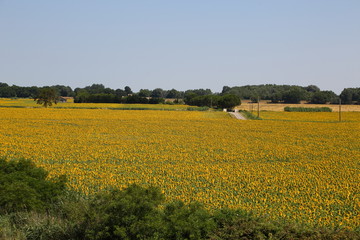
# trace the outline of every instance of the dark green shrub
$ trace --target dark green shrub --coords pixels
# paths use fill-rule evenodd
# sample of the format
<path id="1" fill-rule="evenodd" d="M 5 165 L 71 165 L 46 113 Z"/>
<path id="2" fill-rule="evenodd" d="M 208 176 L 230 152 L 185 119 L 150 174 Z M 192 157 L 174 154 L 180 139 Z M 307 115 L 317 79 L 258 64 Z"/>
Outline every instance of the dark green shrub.
<path id="1" fill-rule="evenodd" d="M 318 107 L 312 108 L 296 107 L 286 107 L 285 106 L 284 111 L 289 112 L 332 112 L 332 109 L 328 107 Z"/>
<path id="2" fill-rule="evenodd" d="M 164 104 L 165 103 L 165 99 L 163 98 L 150 98 L 149 100 L 149 104 Z"/>
<path id="3" fill-rule="evenodd" d="M 209 234 L 209 238 L 213 240 L 223 240 L 221 239 L 235 240 L 239 239 L 246 240 L 251 240 L 256 239 L 260 240 L 264 239 L 283 240 L 306 240 L 339 240 L 346 239 L 351 240 L 360 239 L 359 231 L 351 231 L 343 229 L 331 229 L 311 227 L 305 225 L 295 224 L 283 221 L 284 222 L 279 222 L 262 217 L 255 216 L 250 212 L 242 210 L 220 209 L 214 215 L 214 220 L 216 223 L 216 228 Z"/>
<path id="4" fill-rule="evenodd" d="M 47 209 L 64 193 L 66 186 L 66 179 L 64 175 L 56 179 L 47 180 L 48 172 L 41 168 L 36 167 L 34 163 L 28 160 L 6 161 L 3 157 L 0 161 L 0 208 L 2 213 L 6 213 L 27 210 L 34 210 L 39 211 Z"/>
<path id="5" fill-rule="evenodd" d="M 346 88 L 341 92 L 340 97 L 343 105 L 344 104 L 352 104 L 357 102 L 358 104 L 360 101 L 360 88 Z"/>
<path id="6" fill-rule="evenodd" d="M 236 95 L 226 94 L 228 95 L 221 96 L 221 97 L 218 101 L 218 107 L 223 109 L 224 108 L 232 109 L 233 108 L 236 106 L 241 105 L 241 98 Z"/>
<path id="7" fill-rule="evenodd" d="M 164 212 L 164 217 L 166 226 L 166 230 L 165 239 L 172 239 L 176 240 L 185 239 L 206 239 L 209 232 L 216 226 L 209 212 L 203 208 L 203 206 L 198 203 L 192 203 L 186 206 L 182 201 L 177 201 L 166 206 Z"/>
<path id="8" fill-rule="evenodd" d="M 282 100 L 286 103 L 296 103 L 294 104 L 301 103 L 299 102 L 307 97 L 305 97 L 306 93 L 306 90 L 300 87 L 293 87 L 287 91 L 283 92 L 282 96 Z"/>
<path id="9" fill-rule="evenodd" d="M 333 103 L 337 101 L 339 97 L 333 92 L 331 91 L 318 91 L 314 93 L 313 94 L 311 98 L 311 103 L 316 104 L 320 104 Z"/>
<path id="10" fill-rule="evenodd" d="M 209 109 L 209 107 L 189 107 L 188 106 L 187 111 L 208 111 Z"/>
<path id="11" fill-rule="evenodd" d="M 130 95 L 122 99 L 123 104 L 124 103 L 131 104 L 136 104 L 140 103 L 141 104 L 148 104 L 149 102 L 149 100 L 145 97 L 140 97 L 139 95 L 133 94 L 135 95 Z"/>
<path id="12" fill-rule="evenodd" d="M 218 240 L 223 239 L 242 239 L 246 240 L 259 239 L 279 239 L 274 237 L 281 231 L 281 228 L 270 222 L 265 221 L 260 218 L 256 217 L 250 213 L 240 210 L 222 209 L 215 213 L 214 217 L 217 227 L 210 236 L 210 239 Z"/>
<path id="13" fill-rule="evenodd" d="M 136 185 L 132 185 L 123 191 L 117 190 L 112 190 L 108 192 L 99 193 L 90 201 L 89 210 L 86 223 L 87 227 L 85 234 L 87 239 L 155 239 L 162 235 L 163 229 L 162 214 L 158 207 L 164 200 L 164 196 L 158 188 L 151 187 L 146 189 Z"/>
<path id="14" fill-rule="evenodd" d="M 218 105 L 218 101 L 220 97 L 221 96 L 211 95 L 198 95 L 200 96 L 194 95 L 190 95 L 185 99 L 185 103 L 192 106 L 205 107 L 211 107 L 216 106 Z"/>

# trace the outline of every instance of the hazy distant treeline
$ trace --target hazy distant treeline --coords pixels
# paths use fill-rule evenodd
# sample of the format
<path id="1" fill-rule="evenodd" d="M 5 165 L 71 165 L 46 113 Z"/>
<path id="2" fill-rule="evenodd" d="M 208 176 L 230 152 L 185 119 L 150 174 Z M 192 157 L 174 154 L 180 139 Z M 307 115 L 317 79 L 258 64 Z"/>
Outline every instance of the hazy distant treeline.
<path id="1" fill-rule="evenodd" d="M 343 104 L 347 104 L 360 103 L 360 88 L 345 88 L 339 96 L 332 91 L 321 91 L 318 87 L 314 85 L 310 85 L 305 87 L 290 85 L 275 85 L 269 84 L 267 85 L 250 85 L 238 87 L 230 87 L 224 86 L 222 93 L 233 94 L 239 96 L 243 99 L 250 99 L 256 102 L 258 98 L 264 100 L 268 100 L 274 103 L 298 103 L 301 101 L 306 101 L 310 103 L 318 104 L 322 104 L 329 103 L 335 104 L 339 103 L 340 98 Z"/>
<path id="2" fill-rule="evenodd" d="M 235 95 L 242 99 L 251 99 L 254 103 L 259 99 L 264 100 L 268 100 L 274 103 L 298 103 L 301 101 L 306 101 L 310 103 L 322 104 L 327 103 L 337 104 L 341 98 L 342 104 L 360 104 L 360 88 L 345 88 L 339 96 L 332 91 L 323 91 L 313 84 L 305 87 L 290 85 L 277 85 L 273 84 L 237 86 L 233 87 L 224 86 L 221 93 L 214 93 L 209 89 L 199 89 L 180 91 L 175 89 L 167 90 L 156 88 L 152 90 L 146 89 L 141 89 L 137 92 L 133 92 L 129 86 L 122 89 L 113 89 L 105 87 L 103 84 L 93 84 L 82 88 L 78 88 L 72 89 L 71 87 L 62 85 L 55 85 L 51 87 L 57 90 L 59 96 L 68 97 L 74 97 L 74 101 L 77 103 L 91 102 L 132 103 L 156 103 L 163 102 L 167 99 L 177 99 L 179 103 L 183 101 L 187 104 L 194 105 L 207 105 L 211 106 L 217 98 L 213 96 Z M 41 87 L 34 86 L 28 87 L 23 87 L 14 85 L 10 86 L 5 83 L 0 83 L 0 97 L 5 98 L 31 98 L 37 95 Z"/>

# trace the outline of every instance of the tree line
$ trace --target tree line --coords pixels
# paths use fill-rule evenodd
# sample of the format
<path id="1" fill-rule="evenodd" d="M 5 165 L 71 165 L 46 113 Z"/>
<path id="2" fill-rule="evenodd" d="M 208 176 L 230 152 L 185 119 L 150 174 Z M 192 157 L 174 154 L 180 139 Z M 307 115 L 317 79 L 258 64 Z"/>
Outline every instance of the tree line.
<path id="1" fill-rule="evenodd" d="M 230 95 L 234 95 L 242 99 L 249 99 L 256 103 L 258 99 L 271 101 L 273 103 L 300 103 L 300 101 L 305 101 L 309 103 L 320 104 L 330 103 L 333 104 L 338 104 L 340 99 L 343 104 L 360 104 L 360 88 L 345 88 L 339 96 L 332 91 L 323 91 L 315 85 L 311 85 L 304 87 L 292 85 L 277 85 L 273 84 L 237 86 L 234 87 L 224 86 L 220 93 L 214 93 L 209 89 L 195 89 L 183 91 L 179 91 L 175 89 L 167 90 L 160 88 L 156 88 L 152 90 L 146 89 L 141 89 L 137 92 L 133 92 L 129 86 L 126 86 L 122 89 L 113 89 L 106 87 L 102 84 L 94 84 L 81 88 L 77 88 L 73 89 L 69 86 L 59 85 L 49 86 L 56 90 L 57 96 L 68 97 L 74 97 L 74 102 L 81 103 L 163 103 L 168 99 L 175 99 L 177 103 L 185 103 L 190 105 L 203 106 L 215 106 L 219 103 L 221 96 Z M 0 83 L 0 97 L 5 98 L 33 98 L 38 95 L 42 87 L 30 86 L 32 87 L 22 87 L 14 85 L 10 86 L 5 83 Z"/>
<path id="2" fill-rule="evenodd" d="M 301 101 L 305 101 L 309 103 L 318 104 L 324 104 L 328 103 L 333 104 L 338 104 L 340 99 L 342 103 L 347 104 L 360 104 L 360 88 L 344 88 L 344 89 L 339 96 L 332 91 L 326 91 L 320 90 L 320 88 L 314 85 L 311 85 L 304 87 L 292 85 L 281 85 L 268 84 L 264 85 L 249 85 L 238 87 L 232 87 L 224 86 L 221 94 L 233 94 L 238 96 L 242 99 L 249 99 L 256 103 L 258 99 L 264 100 L 268 100 L 274 103 L 300 103 Z"/>

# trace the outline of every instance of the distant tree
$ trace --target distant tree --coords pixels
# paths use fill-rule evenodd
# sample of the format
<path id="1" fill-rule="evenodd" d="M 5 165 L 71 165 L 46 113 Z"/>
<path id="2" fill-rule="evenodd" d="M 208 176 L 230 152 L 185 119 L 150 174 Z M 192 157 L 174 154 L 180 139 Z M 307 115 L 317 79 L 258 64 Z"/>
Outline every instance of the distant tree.
<path id="1" fill-rule="evenodd" d="M 149 103 L 149 100 L 147 98 L 143 97 L 141 97 L 137 94 L 134 94 L 130 95 L 125 98 L 124 99 L 125 103 L 130 104 L 135 104 L 139 103 L 141 104 L 145 104 Z"/>
<path id="2" fill-rule="evenodd" d="M 338 97 L 334 92 L 330 91 L 318 91 L 313 94 L 311 99 L 311 103 L 318 104 L 322 104 L 331 103 L 335 102 L 338 98 Z"/>
<path id="3" fill-rule="evenodd" d="M 349 88 L 346 88 L 341 92 L 340 97 L 343 104 L 352 104 L 353 94 L 353 90 Z"/>
<path id="4" fill-rule="evenodd" d="M 166 96 L 166 98 L 179 98 L 180 96 L 179 90 L 178 92 L 176 89 L 172 89 L 169 91 L 168 92 Z"/>
<path id="5" fill-rule="evenodd" d="M 271 100 L 274 102 L 278 102 L 283 101 L 283 97 L 290 91 L 298 88 L 301 93 L 301 100 L 310 100 L 312 93 L 317 91 L 320 89 L 314 85 L 311 85 L 307 87 L 294 86 L 288 85 L 281 85 L 267 84 L 265 85 L 249 85 L 238 87 L 232 87 L 229 89 L 226 85 L 223 89 L 222 95 L 227 94 L 233 94 L 238 96 L 242 99 L 250 99 L 254 96 L 258 96 L 262 99 Z"/>
<path id="6" fill-rule="evenodd" d="M 191 100 L 199 95 L 197 95 L 197 94 L 191 91 L 186 91 L 184 95 L 184 102 L 189 105 L 191 105 Z"/>
<path id="7" fill-rule="evenodd" d="M 113 103 L 118 102 L 118 100 L 117 96 L 113 94 L 101 93 L 99 94 L 92 94 L 88 96 L 88 100 L 86 101 L 93 103 Z"/>
<path id="8" fill-rule="evenodd" d="M 231 90 L 232 89 L 228 86 L 223 86 L 222 92 L 220 93 L 225 94 Z"/>
<path id="9" fill-rule="evenodd" d="M 128 86 L 127 85 L 124 89 L 127 95 L 132 94 L 133 93 L 130 87 Z"/>
<path id="10" fill-rule="evenodd" d="M 76 90 L 75 88 L 76 97 L 75 95 L 74 102 L 77 103 L 85 103 L 89 101 L 89 97 L 90 95 L 88 91 L 84 89 L 81 89 L 77 88 Z"/>
<path id="11" fill-rule="evenodd" d="M 0 90 L 0 97 L 6 98 L 10 98 L 17 97 L 16 92 L 13 87 L 7 86 L 9 87 L 1 87 Z"/>
<path id="12" fill-rule="evenodd" d="M 88 86 L 84 88 L 85 90 L 91 94 L 93 94 L 104 93 L 105 87 L 103 84 L 93 84 L 90 86 Z"/>
<path id="13" fill-rule="evenodd" d="M 282 101 L 282 93 L 278 92 L 275 93 L 274 92 L 270 98 L 271 102 L 274 103 L 278 103 Z"/>
<path id="14" fill-rule="evenodd" d="M 21 87 L 13 85 L 11 88 L 12 88 L 12 89 L 15 93 L 16 97 L 22 98 L 26 98 L 30 96 L 31 94 L 28 87 Z"/>
<path id="15" fill-rule="evenodd" d="M 212 95 L 212 93 L 211 89 L 196 89 L 192 90 L 189 91 L 193 91 L 195 94 L 199 95 L 203 95 L 201 96 L 206 95 Z"/>
<path id="16" fill-rule="evenodd" d="M 58 95 L 60 96 L 67 97 L 73 97 L 74 95 L 74 91 L 70 88 L 72 87 L 61 85 L 50 86 L 58 91 Z"/>
<path id="17" fill-rule="evenodd" d="M 105 88 L 103 92 L 103 93 L 108 94 L 115 94 L 115 90 L 114 90 L 110 88 Z"/>
<path id="18" fill-rule="evenodd" d="M 23 98 L 33 97 L 32 98 L 36 95 L 37 95 L 39 88 L 37 87 L 31 86 L 33 87 L 23 87 L 14 85 L 12 86 L 7 85 L 9 84 L 4 83 L 0 83 L 0 97 L 12 98 L 16 97 Z"/>
<path id="19" fill-rule="evenodd" d="M 38 102 L 36 103 L 42 105 L 45 107 L 52 106 L 53 102 L 56 105 L 59 100 L 59 98 L 57 90 L 53 88 L 49 87 L 44 87 L 39 91 L 38 95 L 34 97 L 34 101 Z"/>
<path id="20" fill-rule="evenodd" d="M 0 88 L 6 87 L 10 86 L 6 83 L 4 83 L 0 82 Z"/>
<path id="21" fill-rule="evenodd" d="M 253 95 L 253 97 L 252 95 L 250 99 L 252 103 L 258 103 L 258 101 L 260 97 L 256 95 Z"/>
<path id="22" fill-rule="evenodd" d="M 141 97 L 150 97 L 151 93 L 151 91 L 147 89 L 140 89 L 139 93 L 137 94 Z"/>
<path id="23" fill-rule="evenodd" d="M 186 104 L 194 106 L 205 107 L 203 106 L 211 107 L 219 105 L 218 104 L 218 100 L 222 97 L 215 95 L 204 95 L 202 96 L 194 95 L 194 97 L 186 99 Z"/>
<path id="24" fill-rule="evenodd" d="M 30 87 L 27 88 L 30 95 L 26 97 L 30 97 L 32 98 L 37 95 L 40 89 L 38 87 L 34 86 Z"/>
<path id="25" fill-rule="evenodd" d="M 206 96 L 213 95 L 211 90 L 209 89 L 194 89 L 192 90 L 188 90 L 183 93 L 184 98 L 184 102 L 187 104 L 191 105 L 195 105 L 199 106 L 199 105 L 192 103 L 192 99 L 199 96 Z M 199 100 L 200 98 L 196 99 Z"/>
<path id="26" fill-rule="evenodd" d="M 152 91 L 150 96 L 153 98 L 163 98 L 164 96 L 164 90 L 160 88 L 157 88 Z"/>
<path id="27" fill-rule="evenodd" d="M 115 95 L 119 97 L 127 96 L 127 92 L 126 94 L 125 90 L 121 89 L 116 89 L 115 91 Z"/>
<path id="28" fill-rule="evenodd" d="M 296 103 L 294 104 L 300 103 L 300 102 L 304 97 L 304 89 L 302 89 L 298 87 L 293 87 L 293 88 L 285 92 L 284 91 L 283 98 L 284 102 L 287 103 Z"/>
<path id="29" fill-rule="evenodd" d="M 316 92 L 320 91 L 320 88 L 315 85 L 310 85 L 306 87 L 305 86 L 305 90 L 309 92 Z"/>
<path id="30" fill-rule="evenodd" d="M 165 99 L 163 98 L 150 98 L 148 103 L 151 104 L 164 104 L 165 103 Z"/>
<path id="31" fill-rule="evenodd" d="M 231 109 L 241 104 L 241 100 L 238 96 L 234 95 L 223 95 L 218 101 L 218 107 L 220 108 L 224 108 Z"/>
<path id="32" fill-rule="evenodd" d="M 347 104 L 360 103 L 360 88 L 346 88 L 341 92 L 340 96 L 342 103 Z"/>

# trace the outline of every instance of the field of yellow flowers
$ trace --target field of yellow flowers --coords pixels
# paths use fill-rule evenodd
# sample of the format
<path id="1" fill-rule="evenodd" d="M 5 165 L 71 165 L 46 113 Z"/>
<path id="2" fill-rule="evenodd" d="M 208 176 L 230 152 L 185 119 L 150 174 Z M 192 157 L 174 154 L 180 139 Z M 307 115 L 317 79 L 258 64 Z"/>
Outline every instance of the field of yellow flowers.
<path id="1" fill-rule="evenodd" d="M 303 115 L 298 115 L 294 121 L 265 120 L 259 121 L 240 121 L 232 118 L 225 112 L 155 111 L 126 111 L 102 109 L 8 108 L 0 108 L 0 156 L 5 156 L 10 159 L 22 157 L 33 160 L 40 166 L 44 167 L 54 175 L 65 174 L 69 176 L 71 188 L 88 193 L 111 187 L 123 187 L 131 183 L 159 185 L 169 199 L 194 200 L 202 202 L 209 208 L 228 207 L 248 210 L 277 219 L 281 219 L 322 226 L 339 226 L 354 228 L 360 225 L 360 113 L 347 113 L 350 120 L 345 122 L 328 121 L 328 115 L 317 115 L 320 121 L 314 121 Z M 280 118 L 279 115 L 269 113 L 268 119 Z"/>
<path id="2" fill-rule="evenodd" d="M 360 122 L 360 112 L 342 112 L 339 118 L 339 112 L 285 112 L 281 112 L 265 111 L 260 114 L 260 118 L 267 120 L 278 120 L 291 121 L 318 122 L 339 122 L 340 120 L 344 122 Z M 360 106 L 359 107 L 360 110 Z"/>

